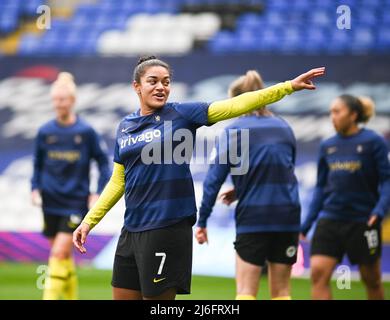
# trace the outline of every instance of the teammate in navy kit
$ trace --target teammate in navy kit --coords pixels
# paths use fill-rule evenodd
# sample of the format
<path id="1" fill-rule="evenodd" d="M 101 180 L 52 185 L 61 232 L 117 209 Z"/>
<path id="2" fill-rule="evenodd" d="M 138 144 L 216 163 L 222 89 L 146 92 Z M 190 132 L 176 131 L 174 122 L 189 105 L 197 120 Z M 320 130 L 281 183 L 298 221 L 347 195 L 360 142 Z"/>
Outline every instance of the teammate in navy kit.
<path id="1" fill-rule="evenodd" d="M 61 72 L 51 87 L 51 96 L 57 117 L 40 127 L 35 143 L 34 162 L 34 171 L 32 179 L 32 200 L 35 205 L 42 206 L 44 217 L 44 234 L 49 240 L 51 247 L 49 262 L 49 279 L 45 286 L 43 299 L 77 299 L 77 280 L 72 255 L 72 234 L 88 211 L 88 203 L 97 200 L 97 194 L 90 194 L 89 187 L 90 181 L 89 177 L 91 160 L 96 160 L 98 165 L 100 174 L 97 193 L 102 191 L 110 176 L 109 162 L 101 140 L 92 127 L 75 114 L 73 109 L 76 95 L 76 86 L 70 73 Z"/>
<path id="2" fill-rule="evenodd" d="M 374 102 L 368 98 L 359 98 L 349 95 L 341 95 L 330 105 L 330 115 L 337 134 L 321 143 L 318 162 L 317 182 L 307 217 L 302 225 L 302 234 L 306 235 L 314 222 L 318 221 L 312 240 L 311 249 L 311 264 L 312 298 L 317 299 L 331 299 L 330 278 L 336 266 L 346 253 L 352 264 L 358 264 L 362 280 L 366 287 L 368 299 L 384 299 L 384 293 L 381 281 L 381 222 L 390 205 L 390 168 L 388 154 L 388 149 L 383 138 L 373 131 L 359 126 L 360 123 L 366 123 L 374 113 Z"/>
<path id="3" fill-rule="evenodd" d="M 217 153 L 218 157 L 231 158 L 228 154 L 236 147 L 241 150 L 243 146 L 236 146 L 235 141 L 236 130 L 240 133 L 244 130 L 249 130 L 249 143 L 248 147 L 249 163 L 249 171 L 245 174 L 231 175 L 235 189 L 224 192 L 221 196 L 227 205 L 238 199 L 235 215 L 236 225 L 236 240 L 234 244 L 236 252 L 236 274 L 237 294 L 236 299 L 256 299 L 262 267 L 268 260 L 270 293 L 272 299 L 285 300 L 290 299 L 290 292 L 289 283 L 292 265 L 296 262 L 300 220 L 300 205 L 297 180 L 294 173 L 296 148 L 296 142 L 293 132 L 287 122 L 276 116 L 265 107 L 261 109 L 241 117 L 225 128 L 226 136 L 231 140 L 223 146 L 219 146 Z M 217 160 L 210 166 L 203 185 L 203 196 L 196 233 L 197 240 L 201 244 L 208 241 L 206 225 L 219 191 L 232 167 L 242 166 L 234 160 L 226 163 Z M 242 76 L 233 82 L 229 90 L 229 95 L 234 96 L 250 91 L 263 88 L 263 83 L 259 74 L 255 71 L 248 71 L 246 75 Z"/>
<path id="4" fill-rule="evenodd" d="M 324 68 L 314 69 L 294 79 L 265 89 L 243 94 L 234 98 L 210 103 L 167 103 L 170 91 L 171 71 L 168 64 L 152 56 L 141 59 L 135 68 L 133 76 L 133 87 L 140 98 L 140 109 L 124 118 L 118 128 L 114 156 L 114 170 L 110 181 L 97 202 L 74 233 L 73 242 L 80 252 L 85 252 L 84 242 L 89 232 L 125 193 L 126 207 L 124 224 L 115 255 L 112 283 L 114 299 L 174 299 L 177 293 L 182 294 L 190 293 L 192 262 L 192 226 L 196 220 L 196 207 L 193 183 L 189 166 L 196 129 L 201 126 L 238 116 L 279 100 L 294 91 L 304 89 L 316 89 L 311 79 L 324 74 Z"/>

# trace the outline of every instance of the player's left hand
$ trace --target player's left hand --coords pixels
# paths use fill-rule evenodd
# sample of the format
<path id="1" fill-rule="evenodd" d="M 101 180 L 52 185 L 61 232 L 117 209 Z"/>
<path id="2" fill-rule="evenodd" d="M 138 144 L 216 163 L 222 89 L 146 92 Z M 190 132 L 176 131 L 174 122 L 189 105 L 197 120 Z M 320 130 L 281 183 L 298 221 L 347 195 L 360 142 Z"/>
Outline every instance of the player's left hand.
<path id="1" fill-rule="evenodd" d="M 371 215 L 367 223 L 368 226 L 371 227 L 378 221 L 378 216 L 376 215 Z"/>
<path id="2" fill-rule="evenodd" d="M 195 232 L 195 236 L 199 244 L 208 243 L 207 228 L 205 228 L 197 227 Z"/>
<path id="3" fill-rule="evenodd" d="M 233 188 L 221 193 L 219 197 L 219 198 L 224 204 L 229 206 L 232 203 L 236 200 L 237 200 L 235 190 L 234 188 Z"/>
<path id="4" fill-rule="evenodd" d="M 312 90 L 316 89 L 316 88 L 312 80 L 317 77 L 321 76 L 325 74 L 325 67 L 318 67 L 320 68 L 316 68 L 312 69 L 305 73 L 300 75 L 291 81 L 291 84 L 294 90 L 297 91 L 304 89 Z"/>
<path id="5" fill-rule="evenodd" d="M 38 207 L 42 207 L 42 198 L 39 190 L 35 189 L 31 192 L 31 200 L 33 205 Z"/>

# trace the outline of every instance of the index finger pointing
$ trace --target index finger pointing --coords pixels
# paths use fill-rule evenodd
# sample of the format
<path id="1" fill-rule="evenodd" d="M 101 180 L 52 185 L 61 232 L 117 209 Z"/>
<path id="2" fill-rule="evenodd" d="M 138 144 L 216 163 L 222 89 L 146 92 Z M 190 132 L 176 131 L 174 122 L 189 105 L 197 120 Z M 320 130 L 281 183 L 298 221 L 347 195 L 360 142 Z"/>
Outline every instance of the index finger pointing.
<path id="1" fill-rule="evenodd" d="M 325 70 L 325 67 L 320 67 L 322 68 L 316 68 L 312 69 L 306 73 L 307 75 L 320 74 L 324 74 Z"/>

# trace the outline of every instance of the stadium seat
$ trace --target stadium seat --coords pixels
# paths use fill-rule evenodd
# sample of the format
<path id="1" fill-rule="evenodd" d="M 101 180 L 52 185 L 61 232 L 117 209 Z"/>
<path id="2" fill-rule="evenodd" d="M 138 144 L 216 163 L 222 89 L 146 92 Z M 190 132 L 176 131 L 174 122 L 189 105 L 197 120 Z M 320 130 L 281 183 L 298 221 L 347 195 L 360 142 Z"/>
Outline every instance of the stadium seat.
<path id="1" fill-rule="evenodd" d="M 208 44 L 208 48 L 211 52 L 216 53 L 225 53 L 231 51 L 233 47 L 234 49 L 235 43 L 235 39 L 232 32 L 226 31 L 221 31 L 213 37 L 210 40 Z"/>
<path id="2" fill-rule="evenodd" d="M 24 56 L 35 55 L 39 52 L 40 48 L 40 41 L 38 36 L 34 35 L 26 34 L 21 38 L 18 51 L 19 55 Z"/>
<path id="3" fill-rule="evenodd" d="M 98 47 L 98 51 L 106 55 L 108 54 L 137 55 L 145 53 L 152 53 L 172 55 L 181 55 L 189 52 L 192 48 L 195 41 L 206 41 L 211 37 L 219 30 L 221 22 L 218 16 L 213 13 L 191 14 L 170 14 L 166 13 L 152 14 L 143 13 L 134 15 L 125 22 L 126 27 L 122 34 L 118 34 L 104 33 L 99 41 Z M 120 49 L 114 49 L 116 45 Z"/>
<path id="4" fill-rule="evenodd" d="M 75 8 L 74 13 L 69 19 L 52 19 L 52 28 L 57 31 L 47 38 L 51 44 L 43 46 L 45 53 L 52 50 L 51 45 L 57 41 L 53 37 L 59 37 L 59 42 L 69 36 L 64 29 L 70 29 L 85 37 L 83 42 L 74 36 L 70 42 L 65 41 L 64 46 L 75 54 L 79 53 L 124 55 L 133 54 L 140 51 L 142 45 L 145 49 L 151 47 L 146 42 L 162 43 L 160 51 L 173 53 L 172 49 L 177 46 L 179 52 L 186 52 L 189 48 L 198 47 L 207 42 L 205 49 L 215 53 L 236 51 L 241 52 L 249 51 L 311 54 L 320 52 L 332 54 L 351 53 L 389 52 L 387 31 L 390 26 L 390 0 L 339 0 L 246 0 L 168 0 L 164 1 L 152 0 L 139 1 L 133 0 L 112 1 L 108 0 L 98 0 L 93 3 L 81 4 Z M 42 0 L 21 1 L 2 0 L 0 4 L 0 34 L 7 34 L 17 29 L 22 15 L 34 14 L 37 6 L 46 2 Z M 348 5 L 352 11 L 352 30 L 337 30 L 337 14 L 336 10 L 339 5 Z M 22 56 L 28 51 L 40 51 L 32 43 L 37 40 L 22 37 L 20 48 Z M 238 7 L 262 5 L 264 10 L 256 12 L 241 12 Z M 217 9 L 214 13 L 201 11 L 195 14 L 182 12 L 189 6 L 201 10 L 202 8 Z M 172 41 L 173 45 L 166 49 L 165 42 L 170 41 L 165 34 L 161 39 L 163 31 L 167 34 L 174 34 Z M 127 40 L 139 50 L 133 50 L 129 44 L 118 43 Z M 62 46 L 57 46 L 58 53 L 63 55 Z M 192 44 L 184 40 L 185 33 Z M 143 35 L 142 39 L 134 34 L 138 32 Z M 222 16 L 231 9 L 230 16 Z M 123 33 L 121 38 L 118 32 Z"/>
<path id="5" fill-rule="evenodd" d="M 31 16 L 35 16 L 37 13 L 37 8 L 41 5 L 47 4 L 46 3 L 46 1 L 42 0 L 31 0 L 27 1 L 20 1 L 21 9 L 21 13 L 22 15 Z"/>
<path id="6" fill-rule="evenodd" d="M 389 52 L 390 50 L 390 25 L 389 27 L 381 29 L 378 34 L 377 45 L 376 43 L 379 52 Z"/>
<path id="7" fill-rule="evenodd" d="M 333 54 L 340 54 L 347 51 L 349 45 L 351 41 L 352 35 L 350 30 L 338 30 L 336 29 L 330 36 L 329 42 L 326 47 L 326 52 Z"/>

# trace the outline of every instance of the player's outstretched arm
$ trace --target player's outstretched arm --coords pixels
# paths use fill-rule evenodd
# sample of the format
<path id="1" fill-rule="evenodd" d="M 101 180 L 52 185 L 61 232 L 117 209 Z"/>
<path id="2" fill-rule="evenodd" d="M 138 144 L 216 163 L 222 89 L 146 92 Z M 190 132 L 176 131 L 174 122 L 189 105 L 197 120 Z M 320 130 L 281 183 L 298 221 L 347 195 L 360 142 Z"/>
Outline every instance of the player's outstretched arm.
<path id="1" fill-rule="evenodd" d="M 274 85 L 264 89 L 244 93 L 238 96 L 228 99 L 211 103 L 208 110 L 208 119 L 209 123 L 213 123 L 242 115 L 278 101 L 287 95 L 295 91 L 299 91 L 304 89 L 313 90 L 316 88 L 312 80 L 325 74 L 325 67 L 319 67 L 311 70 L 298 76 L 295 79 Z"/>

